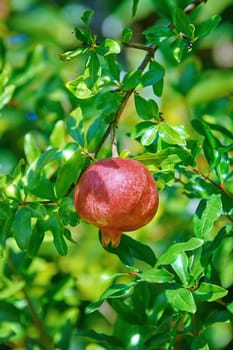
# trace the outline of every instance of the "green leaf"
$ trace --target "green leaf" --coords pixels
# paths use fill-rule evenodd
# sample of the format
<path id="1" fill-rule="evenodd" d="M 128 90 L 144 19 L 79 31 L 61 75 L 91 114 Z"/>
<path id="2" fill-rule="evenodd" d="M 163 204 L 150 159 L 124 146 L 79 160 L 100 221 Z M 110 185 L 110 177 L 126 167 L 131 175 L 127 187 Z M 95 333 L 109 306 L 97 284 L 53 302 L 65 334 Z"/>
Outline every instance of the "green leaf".
<path id="1" fill-rule="evenodd" d="M 98 333 L 93 330 L 82 330 L 77 333 L 77 336 L 81 339 L 82 339 L 86 342 L 97 344 L 103 347 L 107 350 L 112 350 L 114 347 L 114 350 L 124 350 L 124 348 L 121 342 L 118 338 L 100 333 Z"/>
<path id="2" fill-rule="evenodd" d="M 106 56 L 105 57 L 105 62 L 107 63 L 109 71 L 110 76 L 111 76 L 118 82 L 120 79 L 121 68 L 120 64 L 117 60 L 115 55 L 108 55 Z"/>
<path id="3" fill-rule="evenodd" d="M 84 135 L 83 116 L 82 111 L 80 107 L 78 107 L 74 110 L 73 110 L 71 114 L 67 117 L 66 122 L 66 126 L 69 134 L 79 145 L 84 146 Z"/>
<path id="4" fill-rule="evenodd" d="M 176 288 L 172 289 L 167 289 L 165 292 L 167 300 L 167 302 L 171 305 L 175 312 L 176 311 L 183 311 L 188 312 L 194 314 L 196 311 L 196 306 L 195 301 L 191 292 L 191 291 L 188 290 L 184 288 Z"/>
<path id="5" fill-rule="evenodd" d="M 121 52 L 121 48 L 118 42 L 115 40 L 107 38 L 98 46 L 97 45 L 96 51 L 99 55 L 104 56 L 115 54 L 119 54 Z"/>
<path id="6" fill-rule="evenodd" d="M 54 241 L 54 244 L 58 252 L 61 256 L 63 256 L 67 254 L 67 245 L 64 238 L 64 226 L 62 221 L 57 212 L 52 212 L 47 222 L 47 223 L 49 226 L 50 231 L 52 232 Z"/>
<path id="7" fill-rule="evenodd" d="M 173 42 L 172 47 L 172 51 L 174 59 L 179 63 L 185 58 L 189 50 L 188 49 L 188 42 L 182 38 L 180 37 L 179 37 Z"/>
<path id="8" fill-rule="evenodd" d="M 85 44 L 89 43 L 89 41 L 90 31 L 83 31 L 81 30 L 77 27 L 75 27 L 74 30 L 75 37 L 80 41 Z M 83 50 L 79 48 L 76 50 L 70 52 L 77 52 L 77 56 L 79 54 L 79 50 Z"/>
<path id="9" fill-rule="evenodd" d="M 133 70 L 125 75 L 122 82 L 122 89 L 125 90 L 131 90 L 135 88 L 139 85 L 141 78 L 142 72 L 139 70 Z"/>
<path id="10" fill-rule="evenodd" d="M 35 137 L 31 132 L 25 135 L 24 142 L 24 152 L 28 163 L 31 164 L 40 154 L 40 150 L 36 142 Z"/>
<path id="11" fill-rule="evenodd" d="M 99 309 L 99 308 L 103 303 L 106 300 L 110 298 L 120 298 L 120 297 L 128 295 L 131 291 L 132 287 L 136 285 L 136 282 L 130 282 L 132 283 L 122 284 L 114 284 L 107 289 L 105 291 L 97 302 L 89 304 L 86 308 L 85 311 L 88 315 L 89 314 Z"/>
<path id="12" fill-rule="evenodd" d="M 59 214 L 64 224 L 65 225 L 76 226 L 78 222 L 78 217 L 76 211 L 74 210 L 74 206 L 73 199 L 69 197 L 64 197 L 60 200 L 59 205 Z"/>
<path id="13" fill-rule="evenodd" d="M 89 152 L 93 152 L 95 150 L 103 136 L 108 126 L 102 117 L 96 117 L 94 121 L 89 127 L 87 131 L 87 138 L 88 150 Z"/>
<path id="14" fill-rule="evenodd" d="M 176 261 L 180 253 L 187 251 L 191 251 L 196 249 L 200 247 L 204 244 L 204 241 L 201 239 L 193 237 L 194 238 L 192 238 L 186 242 L 176 243 L 169 247 L 167 251 L 164 254 L 160 256 L 157 262 L 157 266 L 161 265 L 165 265 L 172 264 Z"/>
<path id="15" fill-rule="evenodd" d="M 155 95 L 159 97 L 162 95 L 164 83 L 164 79 L 162 79 L 160 80 L 154 84 L 153 84 L 152 88 Z"/>
<path id="16" fill-rule="evenodd" d="M 59 198 L 63 197 L 68 191 L 70 189 L 71 185 L 76 183 L 87 162 L 87 158 L 83 157 L 80 150 L 76 150 L 65 163 L 64 165 L 59 168 L 55 185 L 55 189 L 56 197 Z"/>
<path id="17" fill-rule="evenodd" d="M 166 40 L 173 35 L 173 33 L 169 26 L 155 26 L 144 31 L 143 33 L 146 37 L 146 39 L 150 44 L 157 45 L 161 44 L 162 42 Z"/>
<path id="18" fill-rule="evenodd" d="M 86 83 L 88 88 L 92 89 L 93 87 L 96 83 L 99 77 L 100 77 L 101 71 L 99 59 L 96 53 L 94 52 L 92 52 L 89 56 L 87 61 L 86 64 L 83 79 L 84 77 L 85 83 Z"/>
<path id="19" fill-rule="evenodd" d="M 197 290 L 196 289 L 193 293 L 197 300 L 197 301 L 206 302 L 210 302 L 215 301 L 222 298 L 228 294 L 228 291 L 222 287 L 219 286 L 214 284 L 203 282 L 202 282 Z"/>
<path id="20" fill-rule="evenodd" d="M 27 174 L 27 186 L 31 189 L 37 187 L 45 166 L 50 162 L 59 159 L 59 155 L 56 148 L 50 148 L 44 152 L 37 158 L 35 159 L 29 168 Z"/>
<path id="21" fill-rule="evenodd" d="M 138 124 L 137 124 L 132 131 L 131 137 L 136 138 L 141 138 L 141 141 L 142 145 L 147 146 L 153 143 L 154 140 L 156 139 L 158 131 L 158 125 L 152 122 L 143 122 Z"/>
<path id="22" fill-rule="evenodd" d="M 197 26 L 196 35 L 197 38 L 201 38 L 208 35 L 214 30 L 221 20 L 221 18 L 219 15 L 215 15 L 210 18 L 206 20 Z"/>
<path id="23" fill-rule="evenodd" d="M 89 88 L 83 77 L 84 76 L 78 76 L 77 78 L 71 81 L 66 82 L 66 86 L 77 98 L 82 99 L 87 99 L 93 96 L 94 96 L 95 93 Z"/>
<path id="24" fill-rule="evenodd" d="M 59 56 L 61 60 L 65 61 L 69 61 L 75 58 L 80 55 L 85 53 L 87 50 L 87 48 L 80 48 L 80 47 L 74 50 L 70 51 L 68 51 L 63 53 Z M 81 42 L 86 42 L 86 37 L 82 35 L 81 38 L 77 34 L 77 30 L 75 30 L 76 36 L 79 40 L 82 38 Z"/>
<path id="25" fill-rule="evenodd" d="M 159 135 L 162 140 L 167 143 L 170 144 L 185 146 L 186 145 L 187 135 L 186 130 L 185 130 L 183 125 L 175 126 L 171 126 L 170 124 L 163 122 L 159 124 Z"/>
<path id="26" fill-rule="evenodd" d="M 171 160 L 174 164 L 183 162 L 184 163 L 187 158 L 190 157 L 190 152 L 184 149 L 173 147 L 169 147 L 156 153 L 154 153 L 146 152 L 142 154 L 135 157 L 133 158 L 140 161 L 151 168 L 158 169 L 165 162 L 171 158 Z"/>
<path id="27" fill-rule="evenodd" d="M 178 8 L 174 11 L 173 17 L 173 21 L 176 28 L 175 28 L 178 33 L 181 33 L 186 35 L 189 37 L 193 37 L 193 31 L 190 25 L 191 25 L 191 21 L 189 17 L 182 9 Z"/>
<path id="28" fill-rule="evenodd" d="M 0 91 L 0 110 L 10 101 L 16 88 L 16 86 L 14 85 L 9 85 L 7 86 L 6 86 L 2 89 Z"/>
<path id="29" fill-rule="evenodd" d="M 29 242 L 27 256 L 30 258 L 32 258 L 36 256 L 37 255 L 44 238 L 44 231 L 42 230 L 41 229 L 39 225 L 35 225 L 32 231 Z"/>
<path id="30" fill-rule="evenodd" d="M 132 16 L 133 18 L 136 14 L 139 2 L 139 0 L 133 0 L 132 12 Z"/>
<path id="31" fill-rule="evenodd" d="M 28 204 L 28 206 L 31 210 L 32 216 L 33 217 L 41 219 L 44 219 L 47 213 L 44 205 L 38 202 L 36 202 Z"/>
<path id="32" fill-rule="evenodd" d="M 135 285 L 132 296 L 132 303 L 135 316 L 136 316 L 134 322 L 135 324 L 136 318 L 138 319 L 136 323 L 140 323 L 145 324 L 147 321 L 147 315 L 146 311 L 147 311 L 150 305 L 150 290 L 149 285 L 145 281 L 141 281 L 141 282 Z"/>
<path id="33" fill-rule="evenodd" d="M 132 38 L 133 33 L 132 29 L 127 27 L 126 29 L 125 27 L 122 33 L 122 42 L 126 43 L 130 41 Z"/>
<path id="34" fill-rule="evenodd" d="M 218 220 L 222 213 L 222 206 L 221 197 L 222 196 L 213 194 L 207 199 L 202 199 L 199 204 L 195 214 L 193 218 L 194 230 L 195 236 L 207 240 L 212 240 L 212 230 L 214 226 L 214 223 Z"/>
<path id="35" fill-rule="evenodd" d="M 132 325 L 138 324 L 141 325 L 145 323 L 146 321 L 145 309 L 141 309 L 139 313 L 132 309 L 132 307 L 128 305 L 122 300 L 117 298 L 113 299 L 110 299 L 109 302 L 111 306 L 115 311 L 116 313 L 120 315 L 120 318 Z M 135 286 L 134 290 L 135 292 L 135 288 L 138 286 Z M 134 296 L 134 292 L 133 294 L 132 298 Z M 139 296 L 142 298 L 142 295 Z M 139 302 L 137 305 L 139 306 Z"/>
<path id="36" fill-rule="evenodd" d="M 159 109 L 157 104 L 154 99 L 153 101 L 152 99 L 147 100 L 138 95 L 135 95 L 134 98 L 136 110 L 139 117 L 145 120 L 152 119 L 152 118 L 158 121 L 159 119 Z"/>
<path id="37" fill-rule="evenodd" d="M 4 325 L 3 325 L 1 330 L 0 343 L 1 345 L 2 343 L 4 347 L 4 344 L 9 343 L 11 339 L 12 338 L 18 334 L 16 332 L 9 329 L 5 330 L 4 329 Z"/>
<path id="38" fill-rule="evenodd" d="M 221 158 L 220 147 L 221 145 L 219 141 L 212 133 L 209 126 L 206 122 L 198 120 L 199 119 L 193 119 L 192 122 L 193 127 L 202 135 L 205 137 L 203 145 L 204 152 L 207 159 L 212 168 L 213 168 L 220 162 Z"/>
<path id="39" fill-rule="evenodd" d="M 183 251 L 181 251 L 177 256 L 175 260 L 171 265 L 173 269 L 176 273 L 180 280 L 183 286 L 187 287 L 189 284 L 189 279 L 188 262 L 189 264 L 188 258 L 185 252 Z"/>
<path id="40" fill-rule="evenodd" d="M 191 350 L 208 350 L 210 349 L 208 344 L 207 341 L 207 340 L 204 336 L 200 335 L 198 336 L 193 337 L 192 343 L 191 346 Z"/>
<path id="41" fill-rule="evenodd" d="M 37 184 L 33 186 L 30 190 L 30 192 L 39 198 L 48 199 L 52 201 L 56 200 L 56 198 L 54 192 L 54 185 L 50 180 L 43 176 L 42 176 L 38 179 L 37 180 Z"/>
<path id="42" fill-rule="evenodd" d="M 88 10 L 86 11 L 82 14 L 81 19 L 86 26 L 89 26 L 89 23 L 90 19 L 94 12 L 93 10 Z"/>
<path id="43" fill-rule="evenodd" d="M 163 66 L 162 67 L 159 63 L 155 61 L 151 61 L 149 65 L 149 67 L 148 71 L 143 74 L 141 81 L 143 86 L 148 86 L 153 85 L 159 82 L 163 77 L 165 72 Z"/>
<path id="44" fill-rule="evenodd" d="M 122 262 L 124 264 L 130 266 L 134 266 L 134 258 L 145 262 L 152 266 L 154 266 L 156 262 L 156 258 L 152 249 L 148 246 L 131 238 L 130 236 L 123 234 L 122 235 L 121 240 L 119 246 L 115 248 L 113 248 L 110 246 L 103 248 L 106 250 L 111 253 L 116 254 Z"/>
<path id="45" fill-rule="evenodd" d="M 32 231 L 31 218 L 31 211 L 29 207 L 25 206 L 23 206 L 17 211 L 14 219 L 12 225 L 13 235 L 19 248 L 25 252 L 28 248 L 29 243 Z"/>
<path id="46" fill-rule="evenodd" d="M 150 269 L 145 271 L 146 272 L 140 273 L 137 275 L 143 280 L 150 283 L 159 283 L 161 284 L 169 282 L 174 281 L 174 276 L 170 273 L 165 270 L 166 269 L 158 268 L 154 268 Z"/>
<path id="47" fill-rule="evenodd" d="M 63 120 L 59 120 L 55 125 L 52 132 L 50 136 L 50 143 L 52 147 L 62 148 L 66 143 L 66 133 L 65 124 Z"/>

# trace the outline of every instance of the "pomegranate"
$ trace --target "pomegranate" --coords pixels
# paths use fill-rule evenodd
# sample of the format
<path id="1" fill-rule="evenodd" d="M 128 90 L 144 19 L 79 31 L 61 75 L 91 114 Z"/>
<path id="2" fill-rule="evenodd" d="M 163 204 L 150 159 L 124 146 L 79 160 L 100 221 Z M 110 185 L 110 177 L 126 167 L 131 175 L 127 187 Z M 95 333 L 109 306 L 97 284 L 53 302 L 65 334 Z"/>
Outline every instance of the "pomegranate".
<path id="1" fill-rule="evenodd" d="M 151 174 L 143 164 L 135 160 L 119 158 L 107 158 L 96 162 L 84 171 L 76 187 L 74 197 L 75 206 L 78 214 L 85 221 L 98 227 L 101 231 L 102 246 L 106 246 L 111 243 L 112 247 L 117 247 L 120 241 L 122 232 L 135 230 L 147 224 L 154 216 L 157 210 L 159 201 L 157 188 L 154 180 Z"/>

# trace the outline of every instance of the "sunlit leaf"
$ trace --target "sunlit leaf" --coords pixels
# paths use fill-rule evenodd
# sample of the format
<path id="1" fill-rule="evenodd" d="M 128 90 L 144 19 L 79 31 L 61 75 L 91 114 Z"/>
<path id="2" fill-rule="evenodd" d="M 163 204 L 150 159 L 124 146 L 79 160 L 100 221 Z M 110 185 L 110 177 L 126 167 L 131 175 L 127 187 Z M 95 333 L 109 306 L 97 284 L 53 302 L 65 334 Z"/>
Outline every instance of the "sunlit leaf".
<path id="1" fill-rule="evenodd" d="M 175 288 L 173 289 L 167 289 L 165 292 L 167 299 L 168 302 L 172 307 L 175 311 L 185 311 L 193 314 L 194 313 L 196 312 L 196 304 L 192 294 L 188 289 L 182 288 Z"/>
<path id="2" fill-rule="evenodd" d="M 130 90 L 136 88 L 140 82 L 142 73 L 141 72 L 140 70 L 135 70 L 126 74 L 123 79 L 122 84 L 122 88 L 125 90 Z"/>
<path id="3" fill-rule="evenodd" d="M 205 301 L 210 302 L 215 301 L 222 298 L 228 294 L 228 291 L 222 287 L 214 284 L 203 282 L 202 282 L 197 290 L 194 291 L 194 295 L 198 301 L 200 301 L 204 302 Z"/>
<path id="4" fill-rule="evenodd" d="M 158 82 L 163 78 L 164 74 L 164 69 L 162 65 L 155 61 L 151 61 L 149 67 L 148 71 L 145 72 L 142 77 L 142 82 L 143 86 L 146 86 L 153 85 Z"/>
<path id="5" fill-rule="evenodd" d="M 192 37 L 193 33 L 190 26 L 191 22 L 190 18 L 189 17 L 184 11 L 179 8 L 178 8 L 174 11 L 173 20 L 174 24 L 177 32 L 180 33 L 187 35 L 188 37 Z"/>
<path id="6" fill-rule="evenodd" d="M 0 89 L 0 110 L 10 101 L 12 97 L 16 87 L 15 85 L 7 85 L 9 86 L 5 86 L 2 91 Z"/>
<path id="7" fill-rule="evenodd" d="M 80 107 L 78 107 L 67 117 L 66 121 L 66 125 L 68 132 L 76 142 L 78 142 L 79 145 L 84 146 L 84 135 L 83 116 L 82 111 Z"/>
<path id="8" fill-rule="evenodd" d="M 202 239 L 196 238 L 194 237 L 192 238 L 186 242 L 176 243 L 169 247 L 167 251 L 162 255 L 159 258 L 157 262 L 157 265 L 161 265 L 172 264 L 175 262 L 178 257 L 180 253 L 187 251 L 191 251 L 196 249 L 202 246 L 204 242 Z"/>
<path id="9" fill-rule="evenodd" d="M 166 26 L 155 26 L 144 31 L 143 34 L 145 35 L 148 42 L 154 45 L 158 45 L 162 43 L 162 42 L 166 40 L 173 35 L 173 33 L 170 27 Z"/>
<path id="10" fill-rule="evenodd" d="M 114 284 L 107 289 L 105 291 L 101 296 L 99 300 L 96 302 L 88 305 L 85 310 L 87 314 L 89 314 L 97 310 L 103 303 L 106 299 L 111 298 L 119 298 L 123 296 L 125 296 L 129 294 L 133 286 L 135 286 L 136 282 L 130 282 L 132 283 L 122 284 Z"/>
<path id="11" fill-rule="evenodd" d="M 115 54 L 119 54 L 121 52 L 121 48 L 118 42 L 115 40 L 107 38 L 97 47 L 96 52 L 101 55 L 104 56 Z"/>
<path id="12" fill-rule="evenodd" d="M 221 20 L 221 18 L 219 15 L 215 15 L 204 21 L 197 26 L 196 35 L 199 38 L 201 38 L 208 35 L 210 32 L 214 30 Z"/>
<path id="13" fill-rule="evenodd" d="M 171 265 L 174 271 L 175 271 L 181 282 L 183 286 L 188 286 L 189 282 L 188 260 L 188 258 L 185 252 L 183 251 L 181 251 L 177 256 L 175 260 Z"/>
<path id="14" fill-rule="evenodd" d="M 221 197 L 222 196 L 213 194 L 207 199 L 202 199 L 199 204 L 193 219 L 194 228 L 195 236 L 201 238 L 203 238 L 207 240 L 212 240 L 212 231 L 214 224 L 218 219 L 222 213 L 222 206 Z"/>
<path id="15" fill-rule="evenodd" d="M 174 276 L 170 273 L 165 270 L 166 269 L 153 268 L 152 269 L 146 270 L 146 271 L 139 274 L 139 277 L 143 279 L 145 281 L 151 283 L 166 283 L 174 280 Z"/>
<path id="16" fill-rule="evenodd" d="M 40 150 L 36 142 L 35 137 L 32 133 L 28 133 L 25 135 L 24 142 L 24 149 L 25 155 L 29 164 L 31 164 L 40 154 Z"/>
<path id="17" fill-rule="evenodd" d="M 34 161 L 30 166 L 27 173 L 27 184 L 30 189 L 34 188 L 38 186 L 39 179 L 41 178 L 41 173 L 42 175 L 45 166 L 50 162 L 58 159 L 59 158 L 59 154 L 57 153 L 57 149 L 53 148 L 50 148 L 43 153 L 37 158 Z"/>
<path id="18" fill-rule="evenodd" d="M 152 119 L 159 120 L 158 106 L 156 102 L 154 102 L 156 101 L 151 99 L 147 100 L 138 95 L 136 95 L 134 96 L 136 111 L 140 118 L 147 120 Z"/>
<path id="19" fill-rule="evenodd" d="M 66 142 L 66 135 L 65 124 L 63 120 L 59 120 L 55 125 L 53 131 L 50 136 L 50 142 L 53 147 L 55 147 L 60 148 L 64 146 Z"/>
<path id="20" fill-rule="evenodd" d="M 132 29 L 127 27 L 126 29 L 125 27 L 122 33 L 122 42 L 128 43 L 126 42 L 128 42 L 132 39 L 132 35 L 133 35 Z"/>
<path id="21" fill-rule="evenodd" d="M 13 234 L 14 237 L 18 245 L 21 250 L 26 251 L 28 248 L 29 243 L 32 231 L 31 218 L 31 212 L 30 208 L 26 206 L 22 206 L 16 213 L 15 217 L 12 224 Z"/>
<path id="22" fill-rule="evenodd" d="M 186 130 L 185 132 L 184 126 L 172 126 L 169 124 L 164 122 L 159 124 L 159 134 L 161 138 L 165 142 L 169 144 L 180 145 L 184 146 L 186 145 L 187 135 Z"/>

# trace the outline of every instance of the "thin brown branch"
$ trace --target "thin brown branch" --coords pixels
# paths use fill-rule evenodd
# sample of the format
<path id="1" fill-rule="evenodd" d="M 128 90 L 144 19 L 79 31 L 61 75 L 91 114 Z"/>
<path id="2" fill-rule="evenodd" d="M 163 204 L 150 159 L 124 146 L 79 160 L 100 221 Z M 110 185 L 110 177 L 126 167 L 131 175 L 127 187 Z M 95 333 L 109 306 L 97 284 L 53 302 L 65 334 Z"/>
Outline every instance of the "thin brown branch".
<path id="1" fill-rule="evenodd" d="M 42 349 L 47 350 L 54 350 L 53 340 L 52 339 L 49 335 L 46 330 L 43 322 L 36 310 L 33 304 L 26 288 L 27 287 L 23 287 L 22 290 L 23 295 L 28 307 L 34 325 L 37 330 L 38 330 L 39 334 L 38 344 L 40 345 Z M 8 261 L 8 265 L 15 279 L 20 280 L 19 275 L 18 277 L 18 272 L 15 265 L 10 256 L 9 254 L 7 260 Z"/>
<path id="2" fill-rule="evenodd" d="M 233 194 L 225 189 L 224 184 L 219 184 L 213 180 L 211 179 L 209 175 L 205 175 L 200 172 L 199 169 L 195 168 L 192 168 L 192 171 L 201 176 L 201 177 L 209 182 L 216 187 L 219 191 L 224 193 L 225 194 L 230 198 L 233 199 Z"/>
<path id="3" fill-rule="evenodd" d="M 122 45 L 129 48 L 132 48 L 145 51 L 149 52 L 151 51 L 151 47 L 150 46 L 140 45 L 142 44 L 131 43 L 127 43 L 123 42 Z"/>
<path id="4" fill-rule="evenodd" d="M 197 7 L 203 3 L 207 3 L 208 0 L 195 0 L 195 1 L 187 6 L 184 10 L 185 13 L 187 14 L 191 12 Z"/>
<path id="5" fill-rule="evenodd" d="M 136 89 L 134 87 L 132 90 L 126 91 L 121 103 L 116 113 L 114 121 L 110 123 L 103 136 L 96 148 L 95 152 L 93 153 L 95 158 L 98 154 L 102 146 L 112 131 L 117 125 L 127 104 L 129 99 Z M 158 47 L 157 45 L 156 45 L 152 47 L 148 47 L 148 51 L 145 57 L 141 63 L 138 68 L 138 70 L 143 71 L 153 57 Z"/>

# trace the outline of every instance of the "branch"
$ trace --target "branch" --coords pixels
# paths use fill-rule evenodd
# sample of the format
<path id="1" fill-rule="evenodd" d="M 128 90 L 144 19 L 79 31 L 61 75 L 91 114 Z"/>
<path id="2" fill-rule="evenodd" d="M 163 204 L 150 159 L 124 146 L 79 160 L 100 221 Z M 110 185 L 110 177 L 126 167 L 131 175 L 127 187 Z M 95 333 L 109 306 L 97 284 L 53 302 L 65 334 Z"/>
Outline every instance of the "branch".
<path id="1" fill-rule="evenodd" d="M 115 118 L 109 125 L 104 134 L 102 138 L 96 148 L 95 152 L 93 154 L 95 158 L 98 154 L 102 146 L 112 131 L 114 129 L 115 129 L 120 119 L 125 107 L 127 104 L 129 99 L 136 89 L 134 87 L 132 90 L 126 91 L 121 103 L 116 113 Z M 143 72 L 147 65 L 154 56 L 155 53 L 158 48 L 157 44 L 156 46 L 148 47 L 147 53 L 145 57 L 137 69 Z"/>
<path id="2" fill-rule="evenodd" d="M 197 7 L 201 4 L 203 3 L 207 3 L 208 0 L 195 0 L 195 1 L 187 6 L 184 10 L 185 13 L 187 14 L 191 12 Z"/>
<path id="3" fill-rule="evenodd" d="M 114 129 L 115 129 L 120 119 L 124 109 L 129 99 L 134 92 L 135 88 L 126 92 L 120 105 L 116 113 L 114 121 L 111 122 L 105 132 L 102 138 L 96 148 L 96 149 L 93 153 L 94 158 L 97 156 L 102 146 L 112 131 Z M 147 53 L 144 59 L 141 63 L 138 68 L 138 70 L 144 71 L 147 65 L 153 57 L 155 53 L 159 46 L 158 45 L 152 46 L 148 46 L 137 44 L 131 43 L 123 43 L 124 46 L 131 48 L 139 49 L 142 50 L 147 51 Z M 209 0 L 195 0 L 193 3 L 188 5 L 183 11 L 187 14 L 191 12 L 202 3 L 205 3 Z"/>
<path id="4" fill-rule="evenodd" d="M 43 322 L 36 310 L 33 304 L 26 288 L 27 287 L 23 287 L 22 290 L 23 295 L 26 302 L 32 318 L 34 326 L 38 329 L 39 335 L 38 344 L 40 345 L 42 349 L 47 350 L 54 350 L 53 341 L 49 334 L 48 334 L 46 330 Z M 13 276 L 19 281 L 18 272 L 15 265 L 10 256 L 9 254 L 7 259 L 9 267 L 12 272 Z"/>
<path id="5" fill-rule="evenodd" d="M 220 191 L 227 195 L 229 198 L 233 199 L 233 194 L 225 189 L 224 184 L 219 184 L 213 180 L 211 179 L 209 175 L 205 175 L 200 172 L 199 169 L 195 168 L 192 168 L 192 171 L 201 176 L 201 177 L 209 182 L 213 185 Z"/>

